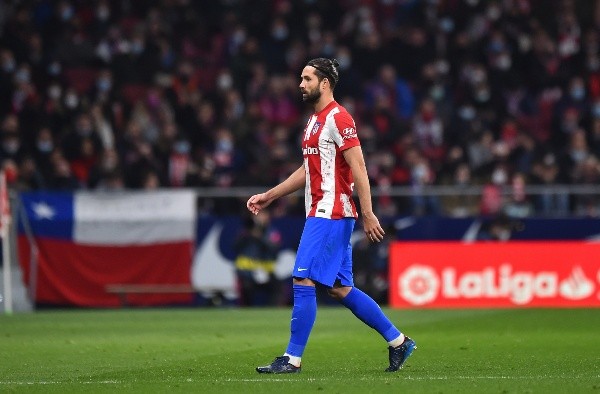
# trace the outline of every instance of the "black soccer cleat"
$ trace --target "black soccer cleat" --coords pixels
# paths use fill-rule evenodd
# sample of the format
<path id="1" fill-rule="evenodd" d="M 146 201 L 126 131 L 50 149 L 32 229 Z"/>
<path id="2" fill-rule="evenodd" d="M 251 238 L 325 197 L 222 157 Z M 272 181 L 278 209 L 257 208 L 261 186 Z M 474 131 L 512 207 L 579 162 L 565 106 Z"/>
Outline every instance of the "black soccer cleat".
<path id="1" fill-rule="evenodd" d="M 415 342 L 410 337 L 406 336 L 404 342 L 399 346 L 394 348 L 390 346 L 388 349 L 389 351 L 389 367 L 384 371 L 389 372 L 393 372 L 397 371 L 402 368 L 403 365 L 408 358 L 417 347 Z"/>
<path id="2" fill-rule="evenodd" d="M 286 373 L 297 373 L 301 372 L 301 367 L 297 367 L 289 363 L 289 356 L 281 356 L 276 358 L 270 365 L 257 367 L 256 370 L 259 373 L 271 373 L 275 374 Z"/>

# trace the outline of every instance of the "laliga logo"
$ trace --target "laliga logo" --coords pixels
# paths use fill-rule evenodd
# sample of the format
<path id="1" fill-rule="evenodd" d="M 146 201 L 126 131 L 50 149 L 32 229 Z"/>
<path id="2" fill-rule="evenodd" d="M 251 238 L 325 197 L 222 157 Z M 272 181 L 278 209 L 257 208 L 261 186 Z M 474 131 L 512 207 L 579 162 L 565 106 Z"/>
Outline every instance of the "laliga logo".
<path id="1" fill-rule="evenodd" d="M 481 298 L 496 299 L 509 298 L 514 304 L 523 305 L 528 303 L 534 298 L 551 298 L 560 297 L 570 300 L 582 300 L 592 295 L 595 289 L 595 285 L 593 281 L 587 278 L 583 270 L 580 266 L 573 267 L 571 274 L 561 282 L 558 273 L 549 271 L 536 272 L 514 271 L 512 265 L 504 264 L 497 268 L 491 267 L 486 267 L 480 271 L 470 271 L 459 275 L 454 268 L 443 268 L 440 274 L 430 266 L 415 264 L 406 269 L 398 278 L 399 293 L 402 298 L 413 305 L 423 305 L 435 301 L 440 295 L 447 299 L 472 299 Z M 597 278 L 600 283 L 600 270 Z"/>
<path id="2" fill-rule="evenodd" d="M 405 300 L 415 305 L 423 305 L 433 301 L 437 297 L 440 284 L 439 278 L 435 270 L 428 266 L 420 265 L 413 265 L 405 271 L 403 275 L 401 275 L 399 280 L 400 294 Z"/>

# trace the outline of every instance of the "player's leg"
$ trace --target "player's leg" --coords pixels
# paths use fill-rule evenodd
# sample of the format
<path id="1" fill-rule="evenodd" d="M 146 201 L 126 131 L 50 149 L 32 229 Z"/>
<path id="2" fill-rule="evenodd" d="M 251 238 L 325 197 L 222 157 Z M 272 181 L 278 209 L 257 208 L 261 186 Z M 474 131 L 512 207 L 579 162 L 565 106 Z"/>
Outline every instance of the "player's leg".
<path id="1" fill-rule="evenodd" d="M 283 356 L 278 357 L 269 365 L 255 368 L 260 373 L 289 373 L 300 372 L 302 356 L 316 318 L 317 306 L 315 282 L 309 277 L 313 269 L 312 263 L 323 246 L 323 234 L 328 232 L 330 228 L 322 227 L 329 225 L 331 221 L 326 222 L 309 217 L 305 225 L 298 249 L 293 275 L 294 275 L 293 284 L 294 301 L 290 326 L 290 338 L 286 351 Z"/>
<path id="2" fill-rule="evenodd" d="M 412 353 L 416 346 L 414 341 L 400 332 L 384 313 L 379 306 L 371 297 L 354 286 L 353 282 L 352 265 L 352 251 L 351 244 L 348 243 L 345 259 L 343 263 L 334 286 L 327 290 L 329 295 L 337 299 L 357 317 L 366 324 L 377 331 L 387 342 L 389 346 L 389 358 L 390 364 L 386 371 L 395 371 L 401 368 L 405 361 Z"/>
<path id="3" fill-rule="evenodd" d="M 316 319 L 317 305 L 315 284 L 310 279 L 302 278 L 294 278 L 293 293 L 294 291 L 294 303 L 292 311 L 292 316 L 290 324 L 290 337 L 286 351 L 283 356 L 278 357 L 269 365 L 256 368 L 257 372 L 262 373 L 293 373 L 300 372 L 301 368 L 301 358 L 307 343 L 313 326 Z"/>

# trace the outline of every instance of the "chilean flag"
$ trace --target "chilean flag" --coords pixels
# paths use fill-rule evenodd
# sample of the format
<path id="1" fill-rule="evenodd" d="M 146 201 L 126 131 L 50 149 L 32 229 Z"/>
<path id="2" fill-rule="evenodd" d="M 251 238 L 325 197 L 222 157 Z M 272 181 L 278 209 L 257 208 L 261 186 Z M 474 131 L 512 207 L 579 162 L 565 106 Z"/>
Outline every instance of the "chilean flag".
<path id="1" fill-rule="evenodd" d="M 107 193 L 80 192 L 70 193 L 38 192 L 20 194 L 24 215 L 19 226 L 19 257 L 26 283 L 35 286 L 35 302 L 40 305 L 95 307 L 111 307 L 120 305 L 119 295 L 107 293 L 107 286 L 119 284 L 178 285 L 190 286 L 190 273 L 195 236 L 196 216 L 194 192 L 186 190 Z M 155 305 L 192 303 L 192 294 L 139 294 L 129 296 L 129 305 Z"/>

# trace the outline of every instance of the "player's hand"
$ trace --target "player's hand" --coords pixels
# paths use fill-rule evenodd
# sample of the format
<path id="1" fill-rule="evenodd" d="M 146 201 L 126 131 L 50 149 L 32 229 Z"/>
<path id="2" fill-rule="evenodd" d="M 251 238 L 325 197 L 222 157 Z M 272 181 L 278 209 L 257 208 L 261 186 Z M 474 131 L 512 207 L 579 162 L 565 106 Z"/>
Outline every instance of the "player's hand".
<path id="1" fill-rule="evenodd" d="M 266 193 L 263 193 L 254 195 L 248 199 L 247 203 L 247 207 L 249 211 L 255 215 L 257 215 L 260 210 L 268 206 L 272 202 L 266 195 Z"/>
<path id="2" fill-rule="evenodd" d="M 372 242 L 382 242 L 385 232 L 381 226 L 377 217 L 372 212 L 367 214 L 363 214 L 363 225 L 364 231 L 368 239 Z"/>

